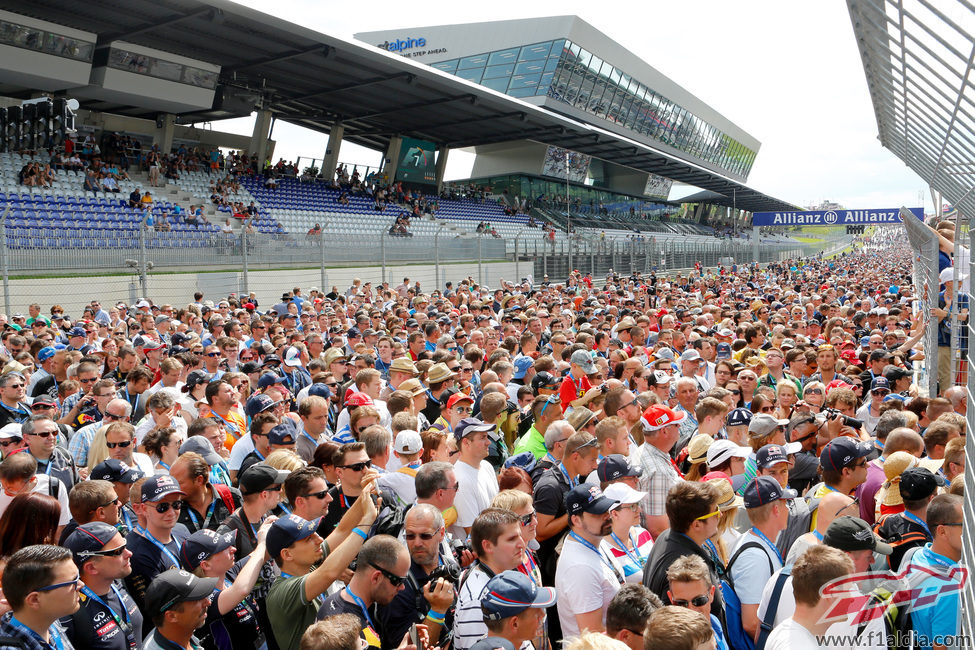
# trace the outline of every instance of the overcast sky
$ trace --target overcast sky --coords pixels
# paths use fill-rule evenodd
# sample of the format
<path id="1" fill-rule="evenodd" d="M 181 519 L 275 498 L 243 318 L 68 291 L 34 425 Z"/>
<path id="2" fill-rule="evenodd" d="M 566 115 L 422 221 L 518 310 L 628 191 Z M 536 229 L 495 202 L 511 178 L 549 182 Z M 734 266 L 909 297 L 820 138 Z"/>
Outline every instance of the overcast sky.
<path id="1" fill-rule="evenodd" d="M 880 146 L 874 114 L 846 5 L 842 0 L 796 3 L 767 0 L 740 2 L 707 0 L 606 4 L 571 0 L 529 3 L 511 0 L 472 3 L 452 2 L 397 2 L 378 0 L 365 4 L 311 0 L 275 0 L 272 12 L 280 18 L 347 39 L 360 32 L 434 25 L 569 14 L 580 16 L 756 137 L 762 144 L 746 184 L 769 195 L 804 206 L 829 199 L 850 208 L 918 207 L 932 210 L 926 184 L 891 153 Z M 277 143 L 275 158 L 322 157 L 327 136 L 278 121 L 272 134 Z M 340 161 L 377 165 L 381 154 L 343 143 Z M 473 156 L 453 152 L 448 162 L 447 179 L 464 178 L 470 174 Z M 212 123 L 214 129 L 250 134 L 252 117 Z M 270 0 L 245 0 L 241 3 L 262 11 L 270 11 Z M 688 194 L 675 188 L 672 198 Z M 609 16 L 597 10 L 606 6 Z"/>

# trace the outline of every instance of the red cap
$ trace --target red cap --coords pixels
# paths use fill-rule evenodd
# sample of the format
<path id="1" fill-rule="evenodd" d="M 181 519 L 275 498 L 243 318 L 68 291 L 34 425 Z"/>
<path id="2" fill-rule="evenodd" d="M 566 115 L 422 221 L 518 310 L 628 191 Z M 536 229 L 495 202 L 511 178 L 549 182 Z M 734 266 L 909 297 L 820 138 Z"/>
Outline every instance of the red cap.
<path id="1" fill-rule="evenodd" d="M 648 431 L 655 431 L 670 425 L 678 423 L 684 420 L 687 416 L 683 412 L 679 414 L 669 407 L 661 405 L 652 405 L 644 411 L 642 418 L 642 426 Z"/>
<path id="2" fill-rule="evenodd" d="M 345 402 L 346 406 L 353 406 L 357 407 L 362 406 L 373 406 L 374 402 L 370 396 L 361 392 L 354 392 L 346 398 Z"/>
<path id="3" fill-rule="evenodd" d="M 839 379 L 835 379 L 828 383 L 826 387 L 826 393 L 833 389 L 838 388 L 843 388 L 852 389 L 852 385 Z"/>
<path id="4" fill-rule="evenodd" d="M 467 401 L 473 404 L 474 402 L 473 398 L 465 394 L 461 393 L 456 393 L 449 398 L 446 407 L 448 409 L 453 408 L 458 402 L 463 401 Z"/>

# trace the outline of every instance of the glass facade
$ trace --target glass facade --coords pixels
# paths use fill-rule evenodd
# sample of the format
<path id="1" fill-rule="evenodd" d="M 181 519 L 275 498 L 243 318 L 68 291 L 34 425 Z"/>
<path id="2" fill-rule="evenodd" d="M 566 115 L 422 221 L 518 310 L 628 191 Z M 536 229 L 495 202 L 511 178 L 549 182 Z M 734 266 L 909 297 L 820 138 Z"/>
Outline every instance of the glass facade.
<path id="1" fill-rule="evenodd" d="M 650 89 L 610 63 L 568 40 L 560 39 L 434 63 L 433 67 L 514 97 L 548 96 L 620 125 L 650 140 L 665 144 L 734 174 L 747 177 L 756 156 L 755 152 L 677 104 Z"/>
<path id="2" fill-rule="evenodd" d="M 101 56 L 94 61 L 96 65 L 104 64 L 111 68 L 208 89 L 215 89 L 218 82 L 218 73 L 212 72 L 150 56 L 134 53 L 112 47 L 108 51 L 107 59 L 102 60 Z"/>
<path id="3" fill-rule="evenodd" d="M 91 62 L 95 43 L 84 41 L 33 27 L 26 26 L 6 21 L 0 21 L 0 44 L 8 45 L 83 62 Z"/>

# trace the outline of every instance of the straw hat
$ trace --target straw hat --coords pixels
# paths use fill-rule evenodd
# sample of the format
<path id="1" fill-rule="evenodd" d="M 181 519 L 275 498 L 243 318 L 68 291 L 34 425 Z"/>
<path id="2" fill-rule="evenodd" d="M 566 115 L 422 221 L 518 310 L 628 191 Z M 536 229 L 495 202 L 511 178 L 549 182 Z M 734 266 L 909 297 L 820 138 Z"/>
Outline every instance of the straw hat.
<path id="1" fill-rule="evenodd" d="M 903 504 L 899 488 L 900 478 L 904 471 L 910 468 L 918 466 L 918 459 L 908 452 L 898 451 L 887 457 L 883 465 L 884 474 L 887 479 L 880 489 L 884 491 L 883 498 L 877 500 L 885 506 L 899 506 Z"/>
<path id="2" fill-rule="evenodd" d="M 456 376 L 456 373 L 451 372 L 447 365 L 441 362 L 434 365 L 430 368 L 427 374 L 428 383 L 431 384 L 442 382 Z"/>
<path id="3" fill-rule="evenodd" d="M 688 445 L 688 462 L 694 465 L 705 462 L 707 458 L 707 453 L 709 448 L 714 441 L 709 434 L 699 433 L 692 437 Z"/>
<path id="4" fill-rule="evenodd" d="M 726 474 L 719 472 L 712 472 L 704 478 L 705 482 L 709 483 L 717 489 L 718 495 L 717 503 L 718 509 L 722 512 L 739 508 L 744 504 L 743 498 L 736 494 L 730 478 Z M 708 478 L 711 474 L 720 475 Z"/>

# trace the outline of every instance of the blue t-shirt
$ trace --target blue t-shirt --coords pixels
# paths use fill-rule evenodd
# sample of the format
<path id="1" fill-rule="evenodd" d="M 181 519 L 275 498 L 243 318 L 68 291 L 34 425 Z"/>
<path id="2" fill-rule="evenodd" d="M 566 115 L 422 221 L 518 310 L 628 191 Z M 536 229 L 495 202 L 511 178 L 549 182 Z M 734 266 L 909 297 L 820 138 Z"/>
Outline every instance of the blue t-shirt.
<path id="1" fill-rule="evenodd" d="M 937 641 L 942 645 L 957 645 L 957 638 L 954 644 L 945 642 L 944 635 L 959 635 L 960 589 L 956 582 L 960 579 L 960 575 L 954 575 L 951 579 L 932 576 L 920 584 L 918 599 L 931 600 L 929 605 L 912 610 L 911 619 L 914 629 L 923 645 L 916 646 L 922 648 L 930 648 L 938 636 L 943 637 Z M 930 542 L 913 555 L 911 565 L 929 567 L 939 573 L 947 573 L 958 564 L 954 561 L 933 551 Z"/>

